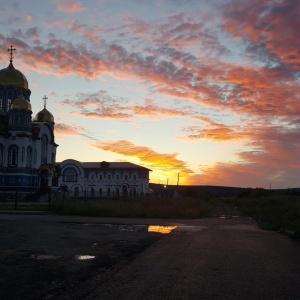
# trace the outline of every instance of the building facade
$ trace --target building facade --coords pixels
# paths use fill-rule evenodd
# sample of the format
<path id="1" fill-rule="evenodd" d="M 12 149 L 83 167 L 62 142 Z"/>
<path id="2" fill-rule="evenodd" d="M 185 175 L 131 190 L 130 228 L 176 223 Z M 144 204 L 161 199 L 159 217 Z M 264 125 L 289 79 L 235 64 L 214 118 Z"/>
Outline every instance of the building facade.
<path id="1" fill-rule="evenodd" d="M 60 183 L 60 187 L 64 193 L 66 191 L 68 197 L 106 197 L 120 197 L 144 195 L 149 193 L 149 174 L 150 170 L 141 166 L 127 162 L 80 162 L 72 159 L 68 159 L 59 164 L 61 172 Z"/>
<path id="2" fill-rule="evenodd" d="M 31 92 L 29 88 L 27 80 L 23 73 L 16 69 L 13 64 L 13 52 L 15 50 L 12 45 L 8 50 L 10 54 L 10 62 L 7 68 L 0 70 L 0 190 L 2 193 L 13 193 L 18 192 L 23 195 L 39 191 L 47 191 L 48 187 L 58 184 L 59 167 L 55 164 L 57 144 L 55 143 L 54 132 L 54 117 L 46 108 L 46 101 L 43 109 L 32 120 L 32 109 L 30 101 Z"/>
<path id="3" fill-rule="evenodd" d="M 61 191 L 65 195 L 76 197 L 114 197 L 145 194 L 149 192 L 148 186 L 149 182 L 149 169 L 127 162 L 84 162 L 68 159 L 60 163 L 56 163 L 56 152 L 58 146 L 55 142 L 54 129 L 55 124 L 53 115 L 46 109 L 46 95 L 44 99 L 44 108 L 32 120 L 32 109 L 30 101 L 31 92 L 26 77 L 13 66 L 13 55 L 14 49 L 11 45 L 8 50 L 10 54 L 10 62 L 7 68 L 0 70 L 0 198 L 3 199 L 16 193 L 22 198 L 33 194 L 40 195 L 50 191 Z"/>

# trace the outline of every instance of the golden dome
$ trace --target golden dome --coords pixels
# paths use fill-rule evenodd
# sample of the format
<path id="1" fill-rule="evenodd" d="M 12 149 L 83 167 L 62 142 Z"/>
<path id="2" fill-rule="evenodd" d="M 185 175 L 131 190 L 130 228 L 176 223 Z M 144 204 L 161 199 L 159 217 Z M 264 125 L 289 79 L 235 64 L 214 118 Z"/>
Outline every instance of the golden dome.
<path id="1" fill-rule="evenodd" d="M 25 99 L 23 95 L 21 95 L 21 96 L 13 100 L 13 103 L 11 105 L 11 109 L 24 110 L 32 111 L 31 110 L 32 108 L 30 103 Z"/>
<path id="2" fill-rule="evenodd" d="M 51 114 L 45 107 L 42 111 L 38 112 L 35 118 L 35 121 L 38 122 L 43 122 L 54 123 L 54 118 L 52 114 Z"/>
<path id="3" fill-rule="evenodd" d="M 8 67 L 1 70 L 0 71 L 0 85 L 7 86 L 11 85 L 23 88 L 28 89 L 28 82 L 26 78 L 23 73 L 16 69 L 14 67 L 12 63 L 11 61 Z"/>

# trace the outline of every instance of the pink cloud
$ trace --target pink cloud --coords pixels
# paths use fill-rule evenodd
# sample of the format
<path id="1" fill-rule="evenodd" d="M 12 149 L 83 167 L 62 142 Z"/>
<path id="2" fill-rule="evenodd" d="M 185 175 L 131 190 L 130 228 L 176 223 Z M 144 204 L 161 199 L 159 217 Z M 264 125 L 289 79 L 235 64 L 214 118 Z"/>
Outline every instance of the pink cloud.
<path id="1" fill-rule="evenodd" d="M 58 3 L 57 10 L 66 14 L 68 14 L 77 13 L 85 10 L 85 8 L 81 6 L 81 5 L 79 2 L 70 0 L 52 0 L 56 3 Z"/>

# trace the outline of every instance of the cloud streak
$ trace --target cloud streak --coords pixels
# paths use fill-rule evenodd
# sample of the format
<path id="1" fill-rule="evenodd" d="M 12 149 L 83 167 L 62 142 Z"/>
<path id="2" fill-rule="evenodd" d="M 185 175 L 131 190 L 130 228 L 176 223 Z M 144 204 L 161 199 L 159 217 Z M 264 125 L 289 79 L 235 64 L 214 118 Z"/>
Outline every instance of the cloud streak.
<path id="1" fill-rule="evenodd" d="M 300 42 L 297 38 L 300 25 L 300 2 L 295 0 L 212 1 L 204 4 L 203 9 L 196 5 L 192 11 L 185 9 L 181 11 L 175 7 L 161 11 L 159 17 L 138 15 L 131 11 L 102 18 L 103 22 L 86 22 L 79 17 L 86 13 L 93 13 L 87 3 L 66 0 L 62 1 L 52 0 L 57 9 L 66 18 L 47 20 L 47 35 L 45 27 L 33 25 L 34 15 L 18 17 L 18 22 L 26 22 L 30 27 L 10 29 L 0 35 L 0 47 L 6 49 L 8 44 L 13 43 L 20 53 L 20 58 L 26 69 L 42 75 L 52 75 L 61 78 L 72 75 L 90 81 L 105 80 L 110 78 L 119 83 L 132 82 L 146 91 L 138 100 L 128 92 L 124 97 L 112 95 L 104 90 L 81 93 L 75 92 L 58 103 L 71 111 L 70 115 L 77 119 L 102 119 L 131 121 L 150 120 L 158 123 L 169 118 L 181 119 L 181 142 L 195 145 L 200 141 L 219 143 L 239 143 L 249 150 L 234 150 L 241 162 L 223 163 L 216 161 L 215 165 L 202 170 L 200 175 L 192 174 L 189 168 L 185 169 L 186 162 L 177 160 L 178 154 L 160 154 L 150 146 L 137 146 L 125 138 L 117 141 L 103 142 L 93 146 L 106 151 L 114 151 L 112 147 L 122 147 L 122 143 L 133 151 L 122 154 L 152 164 L 143 153 L 148 151 L 155 167 L 164 162 L 163 156 L 175 163 L 174 168 L 189 174 L 192 183 L 200 179 L 212 183 L 216 181 L 230 184 L 235 181 L 247 187 L 247 180 L 257 184 L 274 178 L 278 183 L 289 177 L 294 183 L 299 166 L 298 151 L 300 100 Z M 56 126 L 58 134 L 93 136 L 80 128 L 71 128 L 60 124 Z"/>

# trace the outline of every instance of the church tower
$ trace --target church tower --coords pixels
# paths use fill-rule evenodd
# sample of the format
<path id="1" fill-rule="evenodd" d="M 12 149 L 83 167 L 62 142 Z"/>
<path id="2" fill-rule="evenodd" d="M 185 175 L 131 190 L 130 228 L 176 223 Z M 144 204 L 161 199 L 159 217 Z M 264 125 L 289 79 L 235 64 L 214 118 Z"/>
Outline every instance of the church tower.
<path id="1" fill-rule="evenodd" d="M 44 109 L 37 114 L 34 120 L 32 120 L 32 107 L 30 101 L 31 92 L 29 88 L 27 80 L 23 73 L 16 69 L 13 64 L 13 55 L 16 50 L 12 45 L 8 49 L 10 62 L 7 68 L 0 70 L 0 197 L 4 198 L 17 193 L 23 198 L 28 197 L 35 193 L 42 194 L 54 185 L 58 183 L 59 168 L 56 164 L 56 149 L 58 145 L 55 143 L 54 130 L 54 117 L 46 108 L 46 95 L 44 98 Z"/>

